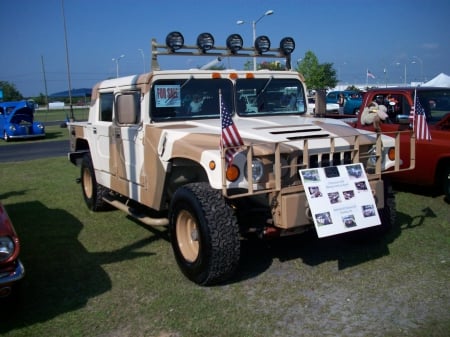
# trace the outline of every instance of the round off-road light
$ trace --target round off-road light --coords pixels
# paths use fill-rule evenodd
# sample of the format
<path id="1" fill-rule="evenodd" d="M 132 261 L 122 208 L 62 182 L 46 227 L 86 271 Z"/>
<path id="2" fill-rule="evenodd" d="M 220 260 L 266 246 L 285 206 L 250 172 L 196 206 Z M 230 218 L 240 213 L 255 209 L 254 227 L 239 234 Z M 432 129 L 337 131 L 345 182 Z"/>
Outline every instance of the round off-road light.
<path id="1" fill-rule="evenodd" d="M 197 38 L 197 45 L 198 47 L 203 53 L 213 48 L 214 46 L 214 40 L 213 36 L 209 33 L 201 33 Z"/>
<path id="2" fill-rule="evenodd" d="M 281 52 L 285 55 L 289 55 L 290 54 L 294 51 L 295 47 L 295 42 L 293 38 L 289 37 L 284 37 L 280 42 L 280 48 Z"/>
<path id="3" fill-rule="evenodd" d="M 240 50 L 242 49 L 243 45 L 243 41 L 242 37 L 238 34 L 232 34 L 230 35 L 229 35 L 226 41 L 227 48 L 231 51 L 231 53 L 235 54 Z"/>
<path id="4" fill-rule="evenodd" d="M 181 49 L 184 45 L 184 39 L 183 35 L 179 32 L 174 31 L 174 32 L 169 33 L 166 38 L 166 45 L 171 51 L 175 51 Z"/>
<path id="5" fill-rule="evenodd" d="M 258 36 L 255 41 L 254 46 L 257 52 L 260 54 L 264 53 L 270 50 L 271 42 L 270 44 L 270 39 L 266 36 Z"/>

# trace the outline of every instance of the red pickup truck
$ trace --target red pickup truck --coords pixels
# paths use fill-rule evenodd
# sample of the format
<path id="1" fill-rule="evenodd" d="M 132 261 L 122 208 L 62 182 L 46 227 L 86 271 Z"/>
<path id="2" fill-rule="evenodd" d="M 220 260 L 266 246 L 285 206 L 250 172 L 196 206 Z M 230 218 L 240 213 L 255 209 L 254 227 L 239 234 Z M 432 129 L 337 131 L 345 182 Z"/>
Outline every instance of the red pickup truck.
<path id="1" fill-rule="evenodd" d="M 408 87 L 402 88 L 396 87 L 394 88 L 378 88 L 369 90 L 364 96 L 359 115 L 355 124 L 357 128 L 375 131 L 374 125 L 368 122 L 367 114 L 372 103 L 378 103 L 373 105 L 378 106 L 387 113 L 379 125 L 381 133 L 387 133 L 400 130 L 413 130 L 415 137 L 415 169 L 392 174 L 392 180 L 403 183 L 436 188 L 439 193 L 443 192 L 448 200 L 450 200 L 450 88 L 424 87 Z M 402 152 L 401 158 L 408 158 L 402 165 L 409 165 L 410 148 L 406 145 L 411 142 L 406 132 L 400 139 Z"/>

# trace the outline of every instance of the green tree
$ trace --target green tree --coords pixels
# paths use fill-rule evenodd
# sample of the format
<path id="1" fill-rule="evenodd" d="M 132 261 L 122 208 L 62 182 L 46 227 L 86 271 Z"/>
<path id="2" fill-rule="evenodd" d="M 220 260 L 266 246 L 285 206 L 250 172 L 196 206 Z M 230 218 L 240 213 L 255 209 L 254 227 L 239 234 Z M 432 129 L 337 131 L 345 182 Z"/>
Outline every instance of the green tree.
<path id="1" fill-rule="evenodd" d="M 296 70 L 303 75 L 308 90 L 316 90 L 316 106 L 315 110 L 317 114 L 321 115 L 325 114 L 326 108 L 326 90 L 335 87 L 338 83 L 335 70 L 332 63 L 326 63 L 320 64 L 316 55 L 311 51 L 307 51 L 304 56 L 304 57 L 298 64 Z"/>
<path id="2" fill-rule="evenodd" d="M 332 88 L 336 86 L 338 82 L 336 76 L 336 72 L 332 63 L 326 63 L 320 64 L 316 55 L 311 51 L 307 51 L 304 56 L 304 57 L 298 64 L 296 70 L 304 76 L 306 85 L 308 89 L 317 90 L 324 90 Z"/>
<path id="3" fill-rule="evenodd" d="M 3 92 L 3 101 L 15 101 L 22 100 L 23 98 L 22 94 L 18 91 L 13 83 L 10 83 L 6 81 L 0 81 L 0 88 Z"/>

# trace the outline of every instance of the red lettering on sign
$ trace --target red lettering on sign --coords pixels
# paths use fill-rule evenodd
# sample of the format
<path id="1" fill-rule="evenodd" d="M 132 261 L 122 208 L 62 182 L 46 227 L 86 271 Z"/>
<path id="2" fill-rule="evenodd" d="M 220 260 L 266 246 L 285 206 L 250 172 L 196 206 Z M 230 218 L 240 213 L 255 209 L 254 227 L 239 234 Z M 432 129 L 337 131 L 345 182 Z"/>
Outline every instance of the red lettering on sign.
<path id="1" fill-rule="evenodd" d="M 178 98 L 178 90 L 174 88 L 168 88 L 168 97 L 171 98 Z"/>
<path id="2" fill-rule="evenodd" d="M 164 88 L 158 88 L 157 90 L 157 94 L 159 98 L 166 98 L 166 89 Z"/>

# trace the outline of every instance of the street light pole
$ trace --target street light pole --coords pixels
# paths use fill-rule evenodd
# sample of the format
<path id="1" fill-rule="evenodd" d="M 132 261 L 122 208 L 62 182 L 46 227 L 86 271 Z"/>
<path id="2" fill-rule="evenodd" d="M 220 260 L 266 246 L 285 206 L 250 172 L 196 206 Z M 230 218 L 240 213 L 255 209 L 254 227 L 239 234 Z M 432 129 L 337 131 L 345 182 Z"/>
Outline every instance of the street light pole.
<path id="1" fill-rule="evenodd" d="M 119 63 L 120 59 L 124 58 L 126 56 L 123 54 L 121 55 L 117 58 L 112 58 L 112 61 L 116 63 L 116 78 L 120 77 L 119 76 Z"/>
<path id="2" fill-rule="evenodd" d="M 145 61 L 145 57 L 144 53 L 142 49 L 138 49 L 138 50 L 141 54 L 143 62 L 143 64 L 144 74 L 146 71 Z"/>
<path id="3" fill-rule="evenodd" d="M 256 20 L 252 21 L 253 42 L 253 44 L 254 44 L 256 40 L 256 25 L 260 20 L 266 16 L 272 15 L 275 12 L 272 10 L 267 10 L 263 15 Z M 255 71 L 257 70 L 256 63 L 256 57 L 253 57 L 253 70 Z M 238 24 L 243 24 L 246 22 L 242 20 L 238 20 L 237 23 Z"/>
<path id="4" fill-rule="evenodd" d="M 404 68 L 404 84 L 406 87 L 407 83 L 407 65 L 405 61 Z M 400 65 L 402 63 L 398 62 L 397 61 L 396 65 Z"/>
<path id="5" fill-rule="evenodd" d="M 423 63 L 422 59 L 416 56 L 414 56 L 412 57 L 416 59 L 420 62 L 421 68 L 421 81 L 424 82 L 425 82 L 425 80 L 423 74 Z M 416 63 L 414 60 L 412 63 Z"/>

